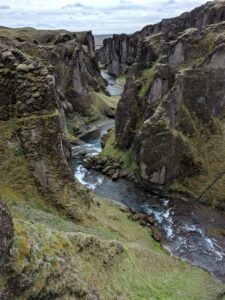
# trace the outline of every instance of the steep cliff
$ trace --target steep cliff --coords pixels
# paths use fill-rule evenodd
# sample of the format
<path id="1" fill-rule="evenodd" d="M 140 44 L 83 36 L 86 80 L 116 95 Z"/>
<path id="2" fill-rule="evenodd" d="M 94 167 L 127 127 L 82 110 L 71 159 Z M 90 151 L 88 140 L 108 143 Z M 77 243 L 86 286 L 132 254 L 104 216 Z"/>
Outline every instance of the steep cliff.
<path id="1" fill-rule="evenodd" d="M 149 229 L 141 227 L 127 218 L 126 209 L 102 199 L 93 199 L 89 192 L 75 181 L 68 162 L 70 153 L 67 137 L 68 116 L 72 114 L 76 117 L 86 114 L 86 105 L 90 110 L 90 118 L 92 114 L 91 107 L 88 97 L 92 90 L 104 88 L 101 77 L 98 82 L 99 71 L 94 60 L 92 38 L 90 34 L 80 34 L 60 32 L 44 32 L 31 29 L 17 30 L 2 29 L 0 33 L 1 42 L 0 51 L 0 203 L 0 299 L 6 300 L 17 299 L 100 299 L 147 299 L 151 298 L 164 299 L 179 299 L 181 294 L 184 300 L 201 299 L 212 300 L 223 295 L 223 285 L 212 278 L 207 272 L 171 257 L 151 238 Z M 84 101 L 79 103 L 80 96 Z"/>
<path id="2" fill-rule="evenodd" d="M 64 211 L 72 217 L 80 218 L 86 205 L 88 208 L 90 201 L 90 196 L 78 184 L 74 182 L 72 171 L 69 166 L 67 159 L 69 155 L 69 147 L 67 143 L 63 125 L 61 121 L 63 118 L 60 112 L 60 102 L 56 87 L 54 70 L 52 66 L 41 60 L 27 55 L 15 48 L 9 48 L 5 46 L 1 46 L 0 62 L 0 102 L 1 158 L 0 162 L 1 166 L 1 187 L 15 188 L 23 192 L 27 199 L 37 192 L 47 201 L 53 205 Z"/>
<path id="3" fill-rule="evenodd" d="M 159 34 L 163 35 L 167 42 L 177 38 L 178 34 L 189 28 L 201 28 L 207 25 L 214 24 L 225 20 L 225 12 L 224 1 L 211 1 L 204 5 L 199 7 L 190 12 L 185 13 L 178 17 L 170 19 L 165 19 L 154 25 L 147 25 L 142 30 L 130 35 L 123 34 L 119 35 L 113 35 L 113 38 L 106 39 L 102 48 L 97 51 L 98 58 L 101 63 L 107 66 L 109 73 L 117 76 L 126 73 L 130 66 L 136 63 L 140 63 L 140 58 L 142 61 L 142 67 L 149 67 L 150 64 L 153 57 L 158 55 L 158 49 L 150 48 L 148 42 L 146 43 L 149 37 Z"/>
<path id="4" fill-rule="evenodd" d="M 135 57 L 134 63 L 127 70 L 127 83 L 116 113 L 116 139 L 117 147 L 123 150 L 131 149 L 133 157 L 138 165 L 137 176 L 141 184 L 151 189 L 165 191 L 169 190 L 182 192 L 219 209 L 225 210 L 225 192 L 223 186 L 225 179 L 224 151 L 225 141 L 224 137 L 225 89 L 224 75 L 225 69 L 224 54 L 224 31 L 225 25 L 223 21 L 225 6 L 225 1 L 213 1 L 177 18 L 163 21 L 158 24 L 145 27 L 141 32 L 133 35 L 132 39 L 138 36 L 136 43 L 138 53 Z M 125 36 L 118 36 L 110 40 L 111 43 L 116 43 L 117 39 Z M 101 53 L 106 53 L 104 47 L 110 42 L 106 41 Z M 130 36 L 125 37 L 130 42 Z M 123 54 L 118 50 L 118 56 Z M 111 65 L 108 66 L 111 73 Z M 112 72 L 118 74 L 121 70 L 117 72 Z"/>
<path id="5" fill-rule="evenodd" d="M 36 30 L 31 28 L 17 29 L 3 28 L 0 29 L 0 39 L 1 43 L 9 47 L 18 49 L 25 53 L 34 57 L 39 58 L 49 63 L 54 67 L 56 86 L 60 101 L 60 108 L 61 112 L 66 114 L 69 133 L 73 134 L 82 129 L 83 125 L 91 120 L 95 120 L 105 115 L 111 115 L 115 114 L 113 105 L 110 105 L 110 101 L 103 101 L 104 97 L 108 100 L 104 81 L 100 74 L 100 70 L 96 61 L 94 52 L 95 48 L 94 39 L 91 32 L 70 32 L 62 30 L 54 31 Z M 97 113 L 96 107 L 102 107 Z"/>

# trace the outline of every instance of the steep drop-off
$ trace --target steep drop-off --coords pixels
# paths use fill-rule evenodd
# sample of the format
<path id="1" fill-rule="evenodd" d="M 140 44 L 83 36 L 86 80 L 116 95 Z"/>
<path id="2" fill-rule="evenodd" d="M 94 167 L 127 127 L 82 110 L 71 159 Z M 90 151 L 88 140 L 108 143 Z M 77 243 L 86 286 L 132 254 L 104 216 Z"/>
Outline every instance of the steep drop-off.
<path id="1" fill-rule="evenodd" d="M 28 55 L 38 58 L 51 64 L 54 68 L 56 86 L 59 99 L 61 113 L 65 113 L 67 117 L 67 125 L 70 139 L 74 133 L 80 132 L 87 122 L 91 120 L 96 120 L 105 115 L 113 116 L 115 112 L 107 96 L 108 94 L 105 89 L 105 82 L 101 76 L 99 67 L 95 59 L 95 48 L 94 39 L 91 32 L 69 32 L 64 30 L 52 31 L 37 30 L 30 28 L 18 29 L 3 28 L 0 31 L 0 38 L 1 44 L 5 45 L 10 48 L 16 48 Z"/>
<path id="2" fill-rule="evenodd" d="M 103 47 L 97 50 L 98 61 L 107 66 L 109 73 L 110 73 L 116 76 L 126 73 L 130 66 L 134 64 L 138 64 L 143 68 L 148 68 L 159 54 L 160 50 L 160 39 L 164 39 L 168 42 L 176 39 L 178 35 L 188 28 L 195 28 L 199 29 L 207 25 L 218 23 L 225 20 L 225 12 L 224 1 L 211 1 L 204 5 L 199 7 L 190 12 L 184 13 L 178 17 L 170 19 L 165 19 L 154 25 L 147 25 L 142 30 L 130 35 L 123 34 L 115 35 L 111 38 L 108 38 L 103 41 Z M 151 37 L 151 39 L 147 38 Z"/>
<path id="3" fill-rule="evenodd" d="M 131 36 L 120 35 L 105 41 L 103 48 L 99 51 L 100 61 L 107 64 L 110 72 L 117 74 L 124 73 L 122 59 L 118 65 L 116 54 L 123 59 L 124 54 L 121 39 L 127 41 L 126 49 L 130 49 L 131 45 L 135 45 L 136 49 L 134 58 L 126 69 L 127 83 L 116 113 L 116 146 L 123 150 L 131 149 L 134 158 L 138 166 L 137 176 L 143 185 L 154 190 L 182 192 L 219 209 L 225 209 L 224 172 L 225 168 L 224 161 L 225 153 L 224 124 L 225 102 L 224 94 L 225 90 L 224 74 L 225 70 L 224 33 L 224 19 L 225 1 L 213 1 L 177 18 L 165 20 L 158 24 L 145 27 L 142 31 Z M 111 44 L 115 45 L 119 39 L 121 48 L 116 49 Z M 119 71 L 114 72 L 111 68 L 114 63 Z M 104 60 L 104 56 L 109 58 L 110 63 Z"/>
<path id="4" fill-rule="evenodd" d="M 96 198 L 75 180 L 70 167 L 70 148 L 67 131 L 72 118 L 81 118 L 86 121 L 100 116 L 103 112 L 93 116 L 91 94 L 94 93 L 95 101 L 99 101 L 98 93 L 101 89 L 101 100 L 106 103 L 104 84 L 93 56 L 92 37 L 90 33 L 46 32 L 31 29 L 13 30 L 2 28 L 0 34 L 0 179 L 0 299 L 6 300 L 17 299 L 90 299 L 94 300 L 145 299 L 178 299 L 189 300 L 200 299 L 211 300 L 223 298 L 223 285 L 212 278 L 207 272 L 171 257 L 152 239 L 150 229 L 141 227 L 127 218 L 127 209 L 102 199 Z M 105 105 L 103 109 L 111 109 Z"/>

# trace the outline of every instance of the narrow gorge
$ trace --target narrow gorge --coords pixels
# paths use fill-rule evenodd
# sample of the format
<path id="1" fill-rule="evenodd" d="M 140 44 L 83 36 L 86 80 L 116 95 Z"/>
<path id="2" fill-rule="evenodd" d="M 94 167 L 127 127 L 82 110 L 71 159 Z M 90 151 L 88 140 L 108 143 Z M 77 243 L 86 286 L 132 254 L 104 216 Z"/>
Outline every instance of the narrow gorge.
<path id="1" fill-rule="evenodd" d="M 166 19 L 154 25 L 148 25 L 141 30 L 132 34 L 115 34 L 108 38 L 93 36 L 92 32 L 72 32 L 65 30 L 40 30 L 32 28 L 15 29 L 0 26 L 0 259 L 0 300 L 31 299 L 136 300 L 225 300 L 225 294 L 225 63 L 225 1 L 211 1 L 191 11 L 171 19 Z"/>

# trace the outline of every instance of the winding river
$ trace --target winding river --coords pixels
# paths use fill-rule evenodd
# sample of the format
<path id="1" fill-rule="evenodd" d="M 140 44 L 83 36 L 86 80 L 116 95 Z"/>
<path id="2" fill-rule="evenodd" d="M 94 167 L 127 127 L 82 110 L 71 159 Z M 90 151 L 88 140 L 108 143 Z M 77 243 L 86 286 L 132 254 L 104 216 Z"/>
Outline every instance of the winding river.
<path id="1" fill-rule="evenodd" d="M 101 137 L 106 133 L 108 129 L 114 127 L 114 121 L 110 120 L 95 125 L 96 129 L 83 137 L 83 144 L 73 148 L 73 152 L 74 156 L 73 165 L 75 176 L 80 182 L 99 196 L 109 198 L 120 202 L 141 212 L 144 212 L 154 217 L 157 227 L 161 230 L 163 235 L 162 244 L 164 248 L 168 250 L 170 254 L 178 257 L 200 267 L 204 268 L 218 279 L 225 283 L 225 236 L 217 235 L 218 229 L 225 231 L 225 215 L 214 211 L 204 206 L 193 201 L 185 201 L 181 199 L 178 201 L 153 195 L 149 192 L 144 190 L 133 183 L 125 179 L 121 179 L 117 181 L 113 181 L 109 178 L 95 171 L 89 171 L 84 168 L 82 164 L 82 160 L 91 155 L 98 155 L 101 151 Z M 102 75 L 108 82 L 108 91 L 113 95 L 121 95 L 123 88 L 116 83 L 116 79 L 103 71 Z"/>

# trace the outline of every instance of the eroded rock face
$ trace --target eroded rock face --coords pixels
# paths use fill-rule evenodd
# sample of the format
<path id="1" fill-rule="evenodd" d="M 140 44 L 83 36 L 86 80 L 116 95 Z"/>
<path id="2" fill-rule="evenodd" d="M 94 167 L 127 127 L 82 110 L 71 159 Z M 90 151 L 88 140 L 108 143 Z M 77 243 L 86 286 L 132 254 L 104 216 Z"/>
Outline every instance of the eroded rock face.
<path id="1" fill-rule="evenodd" d="M 13 231 L 13 226 L 12 217 L 10 212 L 4 202 L 0 199 L 0 268 L 2 268 L 4 264 L 8 262 L 10 258 L 11 254 L 10 252 L 12 247 L 14 234 Z"/>
<path id="2" fill-rule="evenodd" d="M 65 129 L 63 120 L 65 121 L 55 78 L 55 72 L 53 66 L 38 58 L 32 57 L 17 49 L 5 46 L 1 46 L 0 63 L 0 120 L 10 124 L 10 120 L 14 120 L 18 124 L 14 133 L 16 137 L 18 145 L 28 164 L 30 174 L 33 178 L 36 184 L 36 188 L 43 197 L 47 201 L 75 219 L 80 219 L 89 206 L 91 197 L 79 184 L 75 182 L 72 172 L 68 163 L 69 155 L 68 146 L 65 140 Z M 3 159 L 8 160 L 7 154 Z M 5 146 L 9 142 L 6 139 Z M 7 150 L 0 150 L 4 153 Z M 15 168 L 12 164 L 11 168 Z"/>
<path id="3" fill-rule="evenodd" d="M 213 193 L 209 193 L 203 202 L 209 204 L 214 203 L 219 208 L 224 201 L 224 195 L 219 187 L 222 181 L 220 174 L 223 174 L 224 143 L 225 85 L 224 77 L 225 67 L 224 59 L 225 55 L 225 42 L 224 35 L 225 23 L 223 22 L 225 1 L 206 3 L 208 4 L 178 18 L 163 21 L 158 25 L 146 27 L 142 32 L 149 36 L 139 40 L 138 45 L 139 53 L 143 53 L 143 58 L 147 57 L 148 65 L 141 60 L 141 55 L 135 58 L 134 63 L 128 70 L 127 77 L 127 83 L 116 112 L 116 137 L 117 147 L 124 150 L 132 148 L 135 159 L 139 166 L 139 181 L 148 188 L 160 190 L 175 189 L 187 193 L 191 192 L 195 197 L 199 197 L 205 189 L 213 182 Z M 149 56 L 145 52 L 140 52 L 140 45 L 144 45 L 148 53 L 158 54 Z M 220 178 L 220 184 L 214 187 L 216 177 Z M 218 161 L 214 160 L 214 156 L 218 157 Z M 159 43 L 158 52 L 156 40 Z M 198 15 L 200 20 L 195 19 Z M 170 32 L 167 28 L 172 28 Z"/>
<path id="4" fill-rule="evenodd" d="M 135 137 L 134 142 L 136 149 L 136 157 L 140 165 L 140 177 L 150 185 L 158 187 L 169 184 L 176 176 L 190 176 L 191 174 L 200 172 L 203 167 L 200 160 L 196 161 L 192 146 L 187 139 L 198 134 L 198 129 L 191 122 L 194 118 L 197 125 L 211 129 L 213 118 L 225 114 L 224 92 L 225 92 L 224 70 L 189 69 L 176 76 L 175 82 L 173 88 L 157 107 L 152 116 L 143 123 Z"/>
<path id="5" fill-rule="evenodd" d="M 111 38 L 105 40 L 102 48 L 97 51 L 100 62 L 106 65 L 110 73 L 111 73 L 117 76 L 126 73 L 130 65 L 136 63 L 143 43 L 146 44 L 146 39 L 157 34 L 162 33 L 167 41 L 174 40 L 180 33 L 189 28 L 201 28 L 207 25 L 214 24 L 225 20 L 225 1 L 212 1 L 195 9 L 189 13 L 185 13 L 178 17 L 170 19 L 166 19 L 154 25 L 148 25 L 141 30 L 131 35 L 115 35 Z M 184 62 L 184 51 L 182 43 L 178 43 L 171 59 L 171 63 L 178 64 Z M 145 57 L 151 56 L 151 49 Z M 148 45 L 144 48 L 148 49 Z"/>
<path id="6" fill-rule="evenodd" d="M 83 32 L 79 33 L 63 31 L 54 31 L 24 30 L 2 29 L 0 32 L 0 39 L 2 43 L 10 47 L 14 47 L 33 57 L 40 58 L 51 64 L 54 68 L 55 78 L 57 88 L 62 106 L 66 114 L 72 114 L 74 111 L 82 115 L 80 116 L 89 116 L 92 103 L 90 92 L 94 91 L 98 92 L 99 91 L 105 92 L 105 83 L 101 76 L 99 68 L 94 56 L 95 45 L 94 44 L 94 39 L 91 32 Z M 19 69 L 25 68 L 28 73 L 32 66 L 26 67 L 22 63 Z"/>

